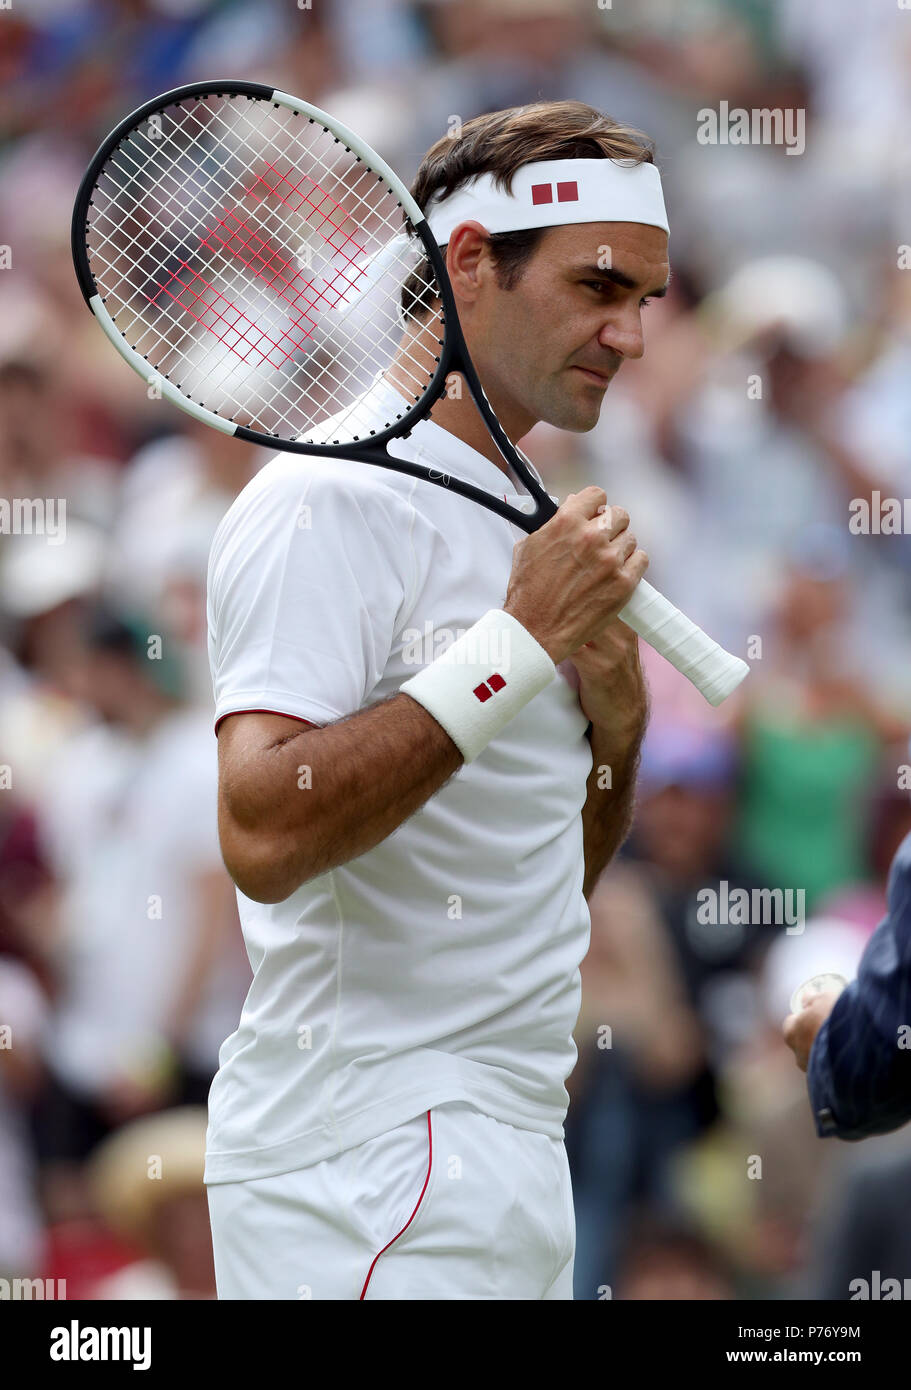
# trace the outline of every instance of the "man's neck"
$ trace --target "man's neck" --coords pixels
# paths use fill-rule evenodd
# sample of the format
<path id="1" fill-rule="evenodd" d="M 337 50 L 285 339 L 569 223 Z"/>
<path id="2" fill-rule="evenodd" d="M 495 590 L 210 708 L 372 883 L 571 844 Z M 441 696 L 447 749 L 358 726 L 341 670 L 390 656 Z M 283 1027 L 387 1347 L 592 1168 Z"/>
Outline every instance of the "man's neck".
<path id="1" fill-rule="evenodd" d="M 464 378 L 459 374 L 460 395 L 450 397 L 447 393 L 437 401 L 430 413 L 431 420 L 496 465 L 507 478 L 511 478 L 508 467 L 474 404 Z M 532 428 L 535 420 L 529 420 L 525 412 L 510 409 L 506 404 L 498 402 L 495 396 L 488 394 L 490 405 L 511 442 L 515 444 Z M 398 355 L 384 375 L 387 381 L 410 401 L 414 396 L 414 375 L 405 370 Z"/>
<path id="2" fill-rule="evenodd" d="M 511 477 L 508 466 L 491 436 L 470 395 L 467 385 L 463 385 L 462 399 L 443 397 L 432 408 L 430 417 L 433 422 L 454 435 L 467 445 L 496 465 L 507 477 Z M 511 442 L 516 443 L 527 430 L 513 432 L 504 425 Z M 495 408 L 494 413 L 501 418 Z"/>

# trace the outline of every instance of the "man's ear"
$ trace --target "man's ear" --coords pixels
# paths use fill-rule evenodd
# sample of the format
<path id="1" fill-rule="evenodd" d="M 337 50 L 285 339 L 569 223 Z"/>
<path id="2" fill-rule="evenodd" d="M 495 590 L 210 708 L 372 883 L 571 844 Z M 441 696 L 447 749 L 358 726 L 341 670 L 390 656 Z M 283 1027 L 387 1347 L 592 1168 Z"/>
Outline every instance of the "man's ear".
<path id="1" fill-rule="evenodd" d="M 446 267 L 456 298 L 464 303 L 474 303 L 478 297 L 484 277 L 491 263 L 487 230 L 478 221 L 468 221 L 459 225 L 452 234 L 447 246 Z"/>

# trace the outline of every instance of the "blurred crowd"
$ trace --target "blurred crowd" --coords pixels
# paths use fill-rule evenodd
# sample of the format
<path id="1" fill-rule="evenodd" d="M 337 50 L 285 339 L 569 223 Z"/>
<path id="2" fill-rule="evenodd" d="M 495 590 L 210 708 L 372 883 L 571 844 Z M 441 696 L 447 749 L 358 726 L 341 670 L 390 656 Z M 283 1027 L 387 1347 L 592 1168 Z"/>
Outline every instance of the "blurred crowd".
<path id="1" fill-rule="evenodd" d="M 77 289 L 68 250 L 71 203 L 87 159 L 109 128 L 140 101 L 185 81 L 229 75 L 265 81 L 333 111 L 410 181 L 426 148 L 461 119 L 539 98 L 580 98 L 655 139 L 671 222 L 672 290 L 646 310 L 646 356 L 622 368 L 592 433 L 572 436 L 539 425 L 524 443 L 558 496 L 594 481 L 629 511 L 655 583 L 753 669 L 737 696 L 712 711 L 671 668 L 644 650 L 653 701 L 633 834 L 595 891 L 567 1133 L 578 1208 L 577 1298 L 847 1298 L 850 1278 L 910 1274 L 911 1219 L 906 1202 L 886 1200 L 911 1177 L 911 1132 L 851 1145 L 816 1139 L 804 1082 L 780 1036 L 792 988 L 821 969 L 850 975 L 883 910 L 887 865 L 911 822 L 911 534 L 854 534 L 851 499 L 911 495 L 911 144 L 911 10 L 839 0 L 637 0 L 636 6 L 584 0 L 26 0 L 0 12 L 0 239 L 9 250 L 0 278 L 0 498 L 66 499 L 65 543 L 48 534 L 0 534 L 0 1276 L 66 1278 L 68 1297 L 205 1298 L 215 1294 L 202 1175 L 206 1096 L 221 1042 L 235 1027 L 250 975 L 215 829 L 215 752 L 204 639 L 207 547 L 222 513 L 268 455 L 200 426 L 149 395 L 93 325 Z M 806 149 L 697 141 L 698 111 L 720 105 L 806 111 Z M 704 889 L 802 889 L 806 923 L 704 921 Z"/>

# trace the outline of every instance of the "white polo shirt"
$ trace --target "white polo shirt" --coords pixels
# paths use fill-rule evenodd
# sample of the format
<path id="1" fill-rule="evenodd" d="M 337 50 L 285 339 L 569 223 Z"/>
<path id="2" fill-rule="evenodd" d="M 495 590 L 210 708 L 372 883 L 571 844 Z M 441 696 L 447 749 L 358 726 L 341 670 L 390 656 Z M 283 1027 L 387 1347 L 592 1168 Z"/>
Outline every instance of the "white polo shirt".
<path id="1" fill-rule="evenodd" d="M 583 894 L 582 811 L 592 759 L 577 695 L 560 673 L 468 764 L 376 848 L 305 884 L 279 905 L 261 905 L 238 893 L 240 917 L 254 978 L 237 1029 L 223 1045 L 211 1092 L 205 1180 L 213 1184 L 272 1175 L 309 1165 L 375 1137 L 435 1105 L 458 1099 L 513 1125 L 561 1138 L 568 1099 L 564 1083 L 577 1057 L 572 1037 L 580 1002 L 579 965 L 588 947 L 590 916 Z M 282 454 L 271 460 L 241 493 L 217 530 L 209 561 L 209 650 L 218 720 L 233 711 L 268 710 L 324 725 L 389 697 L 447 644 L 504 600 L 519 528 L 442 487 L 364 463 Z M 392 450 L 522 503 L 509 478 L 489 460 L 427 420 Z M 364 399 L 367 412 L 391 392 L 397 415 L 406 404 L 382 379 Z M 301 771 L 301 798 L 312 794 Z"/>

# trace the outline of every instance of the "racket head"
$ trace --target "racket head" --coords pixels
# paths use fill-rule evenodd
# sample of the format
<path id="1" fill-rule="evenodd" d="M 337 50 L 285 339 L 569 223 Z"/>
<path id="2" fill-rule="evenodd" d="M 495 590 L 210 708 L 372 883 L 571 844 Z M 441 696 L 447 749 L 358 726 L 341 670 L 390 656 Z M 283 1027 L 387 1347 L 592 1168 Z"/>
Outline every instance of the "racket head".
<path id="1" fill-rule="evenodd" d="M 418 205 L 392 169 L 355 134 L 320 109 L 260 84 L 234 81 L 188 84 L 147 102 L 122 121 L 100 146 L 85 173 L 74 207 L 71 244 L 80 289 L 103 329 L 131 366 L 174 404 L 219 429 L 271 447 L 344 456 L 362 441 L 376 447 L 408 432 L 444 391 L 448 373 L 468 359 L 443 259 Z M 380 427 L 358 420 L 356 404 L 397 355 L 406 366 L 408 394 Z M 410 284 L 409 304 L 439 300 L 442 311 L 425 325 L 402 313 L 402 285 Z"/>

